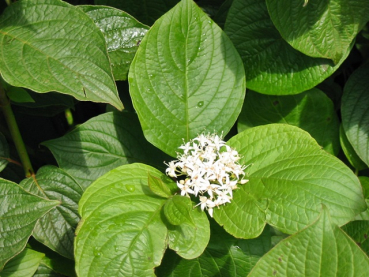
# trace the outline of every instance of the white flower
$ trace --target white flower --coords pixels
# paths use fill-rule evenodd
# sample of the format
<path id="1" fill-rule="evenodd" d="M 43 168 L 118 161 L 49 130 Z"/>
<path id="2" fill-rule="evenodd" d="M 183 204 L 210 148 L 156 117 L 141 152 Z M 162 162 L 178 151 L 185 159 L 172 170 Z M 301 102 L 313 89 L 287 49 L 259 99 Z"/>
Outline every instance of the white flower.
<path id="1" fill-rule="evenodd" d="M 167 164 L 166 174 L 172 177 L 185 176 L 184 180 L 179 180 L 177 184 L 182 196 L 189 196 L 191 195 L 198 196 L 200 201 L 196 206 L 200 205 L 202 210 L 206 209 L 211 217 L 213 216 L 213 208 L 231 202 L 233 195 L 233 190 L 238 188 L 237 185 L 245 184 L 249 181 L 245 178 L 245 170 L 247 166 L 243 166 L 237 163 L 240 159 L 238 152 L 227 145 L 218 135 L 212 134 L 202 134 L 180 146 L 179 149 L 183 150 L 183 154 L 178 154 L 178 160 L 172 161 Z"/>

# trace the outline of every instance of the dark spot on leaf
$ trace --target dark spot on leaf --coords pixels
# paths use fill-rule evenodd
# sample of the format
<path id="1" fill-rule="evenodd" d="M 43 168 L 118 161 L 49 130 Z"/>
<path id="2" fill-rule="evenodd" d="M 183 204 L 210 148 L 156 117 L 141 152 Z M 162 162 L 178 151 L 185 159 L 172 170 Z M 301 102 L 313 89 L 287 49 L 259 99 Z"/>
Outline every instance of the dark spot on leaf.
<path id="1" fill-rule="evenodd" d="M 136 44 L 136 46 L 139 46 L 141 42 L 141 40 L 138 40 Z"/>
<path id="2" fill-rule="evenodd" d="M 368 234 L 364 234 L 364 238 L 367 239 L 368 238 Z"/>
<path id="3" fill-rule="evenodd" d="M 357 242 L 355 243 L 359 246 L 361 246 L 361 243 Z"/>
<path id="4" fill-rule="evenodd" d="M 151 261 L 152 259 L 152 257 L 150 256 L 146 258 L 148 259 L 146 260 Z"/>
<path id="5" fill-rule="evenodd" d="M 277 273 L 277 271 L 275 269 L 273 272 L 273 275 L 276 275 Z"/>
<path id="6" fill-rule="evenodd" d="M 274 107 L 275 106 L 279 104 L 279 100 L 278 102 L 277 100 L 273 102 Z"/>
<path id="7" fill-rule="evenodd" d="M 331 121 L 331 117 L 328 117 L 327 120 L 327 122 L 330 122 Z"/>
<path id="8" fill-rule="evenodd" d="M 83 90 L 84 96 L 87 97 L 86 92 L 84 87 L 82 88 Z"/>
<path id="9" fill-rule="evenodd" d="M 280 257 L 278 258 L 279 262 L 282 262 L 282 258 Z"/>

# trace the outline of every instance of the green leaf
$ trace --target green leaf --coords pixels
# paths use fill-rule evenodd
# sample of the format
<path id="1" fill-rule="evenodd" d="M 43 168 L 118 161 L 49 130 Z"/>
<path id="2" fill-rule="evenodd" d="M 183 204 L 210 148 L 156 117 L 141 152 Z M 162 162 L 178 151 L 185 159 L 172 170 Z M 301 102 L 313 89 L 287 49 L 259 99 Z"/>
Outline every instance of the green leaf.
<path id="1" fill-rule="evenodd" d="M 34 239 L 30 239 L 30 240 L 27 246 L 32 249 L 45 254 L 41 261 L 39 266 L 34 276 L 40 277 L 44 276 L 45 277 L 51 277 L 49 276 L 56 277 L 65 276 L 72 277 L 76 277 L 75 268 L 74 270 L 75 265 L 74 261 L 61 256 L 44 245 L 40 243 Z"/>
<path id="2" fill-rule="evenodd" d="M 354 221 L 350 222 L 342 227 L 342 230 L 346 232 L 356 243 L 356 244 L 360 246 L 363 251 L 368 255 L 369 255 L 369 221 L 365 220 L 360 220 L 362 221 Z"/>
<path id="3" fill-rule="evenodd" d="M 130 90 L 133 104 L 138 114 L 141 125 L 147 140 L 166 153 L 175 156 L 178 148 L 183 142 L 195 137 L 202 132 L 217 132 L 226 134 L 234 124 L 241 109 L 245 91 L 245 77 L 241 59 L 230 41 L 223 31 L 191 0 L 183 0 L 157 21 L 143 39 L 130 68 L 129 76 Z"/>
<path id="4" fill-rule="evenodd" d="M 190 214 L 190 212 L 192 208 L 192 203 L 190 198 L 181 196 L 179 195 L 174 195 L 173 197 L 168 200 L 165 204 L 164 209 L 164 214 L 169 223 L 173 225 L 179 225 L 183 223 L 187 223 L 194 224 L 192 217 Z"/>
<path id="5" fill-rule="evenodd" d="M 111 71 L 108 54 L 107 54 L 104 36 L 90 18 L 79 9 L 59 0 L 25 0 L 16 2 L 7 8 L 0 18 L 0 54 L 2 58 L 0 62 L 0 69 L 3 79 L 12 86 L 28 88 L 40 93 L 55 91 L 73 96 L 78 100 L 108 103 L 122 110 L 123 106 L 119 98 L 115 83 Z"/>
<path id="6" fill-rule="evenodd" d="M 271 248 L 271 238 L 269 228 L 266 228 L 262 235 L 255 239 L 245 240 L 239 240 L 234 238 L 219 227 L 212 225 L 212 230 L 209 244 L 201 256 L 190 260 L 181 258 L 169 250 L 165 253 L 162 264 L 156 269 L 157 276 L 165 277 L 170 276 L 181 276 L 185 277 L 202 276 L 230 276 L 234 277 L 245 276 L 249 273 L 258 260 Z"/>
<path id="7" fill-rule="evenodd" d="M 137 162 L 141 162 L 152 165 L 164 168 L 164 161 L 170 158 L 148 143 L 143 136 L 136 114 L 125 112 L 121 113 L 117 112 L 109 112 L 93 118 L 62 137 L 57 139 L 42 143 L 49 148 L 58 162 L 59 166 L 75 179 L 84 189 L 88 187 L 90 183 L 110 170 L 124 164 Z"/>
<path id="8" fill-rule="evenodd" d="M 12 88 L 8 89 L 6 93 L 10 100 L 17 103 L 25 103 L 29 102 L 33 103 L 35 102 L 28 92 L 24 89 L 17 87 L 10 87 Z"/>
<path id="9" fill-rule="evenodd" d="M 351 49 L 350 45 L 368 19 L 369 7 L 367 1 L 363 0 L 354 0 L 350 1 L 344 0 L 335 0 L 307 1 L 303 4 L 301 0 L 281 0 L 277 1 L 271 0 L 267 0 L 266 2 L 271 19 L 281 35 L 293 48 L 307 55 L 312 57 L 332 59 L 334 63 L 338 63 L 346 54 Z"/>
<path id="10" fill-rule="evenodd" d="M 352 171 L 339 160 L 322 149 L 308 133 L 296 127 L 282 124 L 270 124 L 249 129 L 233 137 L 227 144 L 238 151 L 242 158 L 239 160 L 240 164 L 250 165 L 246 170 L 246 177 L 250 181 L 235 191 L 233 201 L 218 209 L 214 209 L 214 217 L 219 224 L 224 225 L 225 229 L 236 237 L 249 238 L 258 236 L 267 222 L 284 233 L 291 234 L 303 228 L 310 223 L 318 216 L 321 209 L 321 204 L 325 204 L 329 208 L 333 223 L 340 225 L 345 224 L 357 214 L 367 209 L 359 181 Z"/>
<path id="11" fill-rule="evenodd" d="M 62 275 L 54 271 L 45 265 L 41 263 L 37 269 L 33 277 L 63 277 L 66 275 Z"/>
<path id="12" fill-rule="evenodd" d="M 358 170 L 362 170 L 367 168 L 368 167 L 360 158 L 356 153 L 352 146 L 348 140 L 343 128 L 342 124 L 341 123 L 340 130 L 340 143 L 344 153 L 347 159 L 354 168 Z"/>
<path id="13" fill-rule="evenodd" d="M 6 277 L 10 276 L 15 277 L 32 277 L 36 271 L 39 265 L 41 260 L 44 256 L 44 254 L 30 249 L 26 248 L 19 254 L 14 258 L 8 262 L 4 268 L 0 273 L 2 277 Z"/>
<path id="14" fill-rule="evenodd" d="M 180 0 L 149 0 L 151 1 L 143 0 L 127 0 L 123 1 L 119 0 L 94 0 L 95 5 L 102 5 L 111 6 L 117 8 L 126 12 L 132 15 L 140 21 L 146 24 L 151 25 L 161 16 L 176 4 Z"/>
<path id="15" fill-rule="evenodd" d="M 250 277 L 257 276 L 320 276 L 367 276 L 369 265 L 369 259 L 351 239 L 337 226 L 330 219 L 328 210 L 325 206 L 317 221 L 306 228 L 284 240 L 275 247 L 260 259 L 249 275 Z"/>
<path id="16" fill-rule="evenodd" d="M 164 183 L 162 179 L 156 177 L 149 174 L 148 177 L 148 185 L 151 191 L 155 194 L 162 197 L 167 198 L 171 197 L 172 195 L 172 193 L 169 187 L 166 183 Z M 171 185 L 170 187 L 174 188 L 178 187 L 174 184 L 176 186 Z M 173 183 L 175 182 L 170 182 Z"/>
<path id="17" fill-rule="evenodd" d="M 193 203 L 190 198 L 178 195 L 175 195 L 167 201 L 164 207 L 164 213 L 169 222 L 175 226 L 168 226 L 168 232 L 169 248 L 174 250 L 182 257 L 186 259 L 193 259 L 201 255 L 208 244 L 210 237 L 210 227 L 208 219 L 204 211 L 202 211 L 198 208 L 193 208 Z"/>
<path id="18" fill-rule="evenodd" d="M 154 276 L 154 268 L 160 264 L 167 244 L 167 229 L 161 218 L 161 211 L 166 199 L 158 197 L 152 193 L 147 184 L 148 173 L 157 178 L 165 178 L 164 174 L 149 166 L 141 164 L 123 165 L 112 170 L 94 182 L 84 193 L 79 203 L 79 210 L 82 220 L 76 232 L 77 236 L 75 242 L 76 271 L 78 276 Z"/>
<path id="19" fill-rule="evenodd" d="M 78 202 L 82 195 L 83 191 L 79 184 L 69 175 L 64 171 L 54 166 L 44 166 L 38 170 L 36 176 L 37 186 L 33 178 L 28 178 L 20 184 L 23 188 L 30 192 L 47 198 L 51 200 L 56 200 L 60 201 L 60 205 L 43 216 L 37 223 L 34 230 L 33 235 L 36 239 L 61 255 L 73 260 L 73 252 L 74 232 L 80 219 L 78 213 Z M 41 187 L 42 191 L 37 188 Z"/>
<path id="20" fill-rule="evenodd" d="M 104 35 L 111 64 L 114 77 L 115 80 L 127 80 L 128 71 L 132 60 L 141 41 L 149 28 L 149 27 L 137 21 L 136 19 L 125 12 L 110 7 L 96 6 L 81 6 L 80 8 L 90 17 L 91 17 Z"/>
<path id="21" fill-rule="evenodd" d="M 1 132 L 0 134 L 0 173 L 3 169 L 4 170 L 8 163 L 9 155 L 9 147 L 7 142 L 5 138 Z"/>
<path id="22" fill-rule="evenodd" d="M 359 68 L 353 73 L 345 84 L 341 110 L 343 127 L 349 141 L 359 157 L 364 162 L 369 166 L 369 111 L 368 107 L 369 103 L 369 95 L 367 92 L 367 80 L 369 76 L 369 63 Z"/>
<path id="23" fill-rule="evenodd" d="M 24 190 L 15 183 L 0 178 L 0 201 L 1 205 L 0 214 L 0 271 L 6 262 L 24 249 L 28 239 L 31 235 L 38 219 L 41 217 L 51 209 L 60 204 L 60 201 L 51 201 L 29 193 Z"/>
<path id="24" fill-rule="evenodd" d="M 252 91 L 248 91 L 238 122 L 238 130 L 239 132 L 252 127 L 273 123 L 284 123 L 299 127 L 306 131 L 327 151 L 332 154 L 337 155 L 339 151 L 339 121 L 335 111 L 331 100 L 320 90 L 315 88 L 297 95 L 279 96 L 262 95 Z"/>
<path id="25" fill-rule="evenodd" d="M 327 78 L 336 70 L 349 54 L 349 49 L 338 63 L 334 66 L 331 60 L 309 57 L 291 47 L 286 41 L 284 41 L 271 20 L 266 6 L 265 1 L 253 0 L 234 0 L 229 12 L 225 26 L 225 30 L 239 52 L 244 63 L 247 79 L 247 87 L 260 93 L 274 95 L 286 95 L 297 94 L 312 88 Z"/>
<path id="26" fill-rule="evenodd" d="M 361 213 L 355 216 L 357 217 L 353 218 L 356 220 L 367 220 L 369 221 L 369 182 L 369 177 L 363 176 L 359 176 L 359 180 L 361 184 L 363 191 L 365 200 L 367 207 L 367 209 Z"/>

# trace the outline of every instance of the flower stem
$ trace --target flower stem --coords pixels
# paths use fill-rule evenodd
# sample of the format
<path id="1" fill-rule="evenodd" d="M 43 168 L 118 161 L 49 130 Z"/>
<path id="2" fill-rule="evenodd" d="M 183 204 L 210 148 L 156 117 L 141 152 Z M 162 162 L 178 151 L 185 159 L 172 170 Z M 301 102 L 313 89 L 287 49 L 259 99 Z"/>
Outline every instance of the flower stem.
<path id="1" fill-rule="evenodd" d="M 9 101 L 3 88 L 0 83 L 0 107 L 2 110 L 9 129 L 11 135 L 19 156 L 25 172 L 25 177 L 29 177 L 34 175 L 34 171 L 33 169 L 27 152 L 16 121 Z"/>

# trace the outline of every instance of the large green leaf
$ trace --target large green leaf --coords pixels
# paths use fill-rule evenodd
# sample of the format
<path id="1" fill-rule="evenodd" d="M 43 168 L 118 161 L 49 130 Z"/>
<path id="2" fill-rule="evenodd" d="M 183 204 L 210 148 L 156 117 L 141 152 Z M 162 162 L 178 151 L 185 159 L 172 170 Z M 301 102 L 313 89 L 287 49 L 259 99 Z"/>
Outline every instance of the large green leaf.
<path id="1" fill-rule="evenodd" d="M 93 181 L 110 170 L 124 164 L 136 162 L 140 162 L 164 168 L 164 161 L 170 158 L 148 143 L 143 136 L 137 116 L 132 113 L 109 112 L 91 119 L 64 136 L 60 138 L 43 143 L 52 151 L 60 167 L 73 177 L 83 188 L 87 188 L 90 184 Z"/>
<path id="2" fill-rule="evenodd" d="M 327 277 L 334 276 L 367 276 L 369 267 L 369 259 L 356 244 L 353 240 L 346 235 L 340 228 L 331 221 L 327 207 L 323 209 L 322 213 L 319 217 L 318 220 L 311 225 L 286 239 L 280 243 L 260 259 L 249 275 L 250 277 L 269 276 L 323 276 Z"/>
<path id="3" fill-rule="evenodd" d="M 32 277 L 36 271 L 41 261 L 45 254 L 26 248 L 23 251 L 7 263 L 4 268 L 0 273 L 0 277 Z"/>
<path id="4" fill-rule="evenodd" d="M 24 249 L 28 239 L 31 235 L 36 224 L 39 219 L 52 208 L 60 204 L 60 201 L 51 201 L 29 193 L 15 183 L 0 178 L 0 201 L 1 205 L 0 214 L 0 271 L 6 262 Z"/>
<path id="5" fill-rule="evenodd" d="M 299 127 L 308 132 L 324 149 L 332 154 L 337 155 L 340 149 L 339 138 L 339 123 L 337 115 L 334 109 L 332 101 L 320 90 L 315 88 L 297 95 L 277 96 L 263 95 L 252 91 L 248 92 L 238 121 L 238 130 L 239 132 L 252 127 L 273 123 L 285 123 Z"/>
<path id="6" fill-rule="evenodd" d="M 82 220 L 76 232 L 75 248 L 76 268 L 77 275 L 86 277 L 93 276 L 154 276 L 153 268 L 159 265 L 165 250 L 167 242 L 167 229 L 161 217 L 161 210 L 166 200 L 153 194 L 148 186 L 148 174 L 161 179 L 166 183 L 174 182 L 157 170 L 149 166 L 141 164 L 133 164 L 119 167 L 113 170 L 96 180 L 84 193 L 79 204 L 79 210 Z"/>
<path id="7" fill-rule="evenodd" d="M 338 63 L 346 54 L 350 49 L 350 45 L 358 33 L 369 18 L 369 6 L 366 0 L 332 0 L 310 1 L 306 0 L 303 4 L 301 0 L 266 0 L 266 2 L 271 19 L 281 35 L 289 44 L 297 50 L 309 56 L 314 57 L 332 59 L 334 63 Z"/>
<path id="8" fill-rule="evenodd" d="M 246 276 L 251 270 L 256 263 L 271 247 L 271 236 L 269 228 L 266 228 L 262 235 L 255 239 L 245 240 L 239 240 L 226 233 L 214 224 L 212 227 L 211 238 L 208 246 L 200 257 L 189 260 L 181 258 L 168 250 L 165 254 L 161 266 L 156 270 L 157 276 L 163 277 L 172 276 L 192 277 L 197 276 L 201 277 L 210 276 L 226 276 L 233 277 Z"/>
<path id="9" fill-rule="evenodd" d="M 161 16 L 176 4 L 180 0 L 149 0 L 151 1 L 143 0 L 127 0 L 123 1 L 119 0 L 94 0 L 95 5 L 105 5 L 114 7 L 124 11 L 132 15 L 136 18 L 142 22 L 146 24 L 151 25 Z"/>
<path id="10" fill-rule="evenodd" d="M 39 194 L 52 200 L 59 200 L 61 204 L 40 218 L 35 227 L 33 235 L 36 239 L 46 245 L 53 250 L 68 258 L 73 259 L 73 250 L 74 232 L 80 219 L 78 215 L 78 202 L 82 195 L 83 191 L 79 184 L 69 175 L 63 170 L 53 166 L 45 166 L 38 170 L 35 179 L 29 178 L 24 181 L 20 184 L 23 188 L 32 193 Z M 37 180 L 37 186 L 35 182 Z M 42 191 L 38 189 L 40 187 Z"/>
<path id="11" fill-rule="evenodd" d="M 240 164 L 249 165 L 246 174 L 249 182 L 242 186 L 235 192 L 232 202 L 218 209 L 214 209 L 214 218 L 229 232 L 237 237 L 250 238 L 258 236 L 267 222 L 285 233 L 292 234 L 309 224 L 319 215 L 322 202 L 329 208 L 334 224 L 344 225 L 357 214 L 366 209 L 363 193 L 358 179 L 348 167 L 335 157 L 324 151 L 308 133 L 296 127 L 282 124 L 270 124 L 249 129 L 233 137 L 227 144 L 236 149 L 241 155 Z"/>
<path id="12" fill-rule="evenodd" d="M 369 77 L 369 62 L 367 64 L 361 67 L 354 72 L 346 83 L 344 89 L 344 94 L 343 94 L 341 111 L 343 128 L 349 141 L 359 157 L 369 166 L 369 98 L 367 81 Z"/>
<path id="13" fill-rule="evenodd" d="M 106 47 L 104 36 L 90 18 L 79 9 L 59 0 L 23 0 L 15 3 L 7 8 L 0 18 L 0 71 L 5 81 L 14 86 L 26 87 L 41 93 L 53 91 L 71 95 L 80 100 L 109 103 L 119 109 L 123 109 L 112 74 Z"/>
<path id="14" fill-rule="evenodd" d="M 193 259 L 198 257 L 204 250 L 208 244 L 210 237 L 210 228 L 208 219 L 205 213 L 198 208 L 193 208 L 194 205 L 190 198 L 178 195 L 174 195 L 171 199 L 168 200 L 164 207 L 164 213 L 171 223 L 179 223 L 168 227 L 168 232 L 169 248 L 174 250 L 182 257 L 188 259 Z"/>
<path id="15" fill-rule="evenodd" d="M 301 92 L 312 88 L 330 76 L 339 66 L 349 54 L 350 48 L 335 66 L 331 60 L 309 57 L 291 47 L 287 42 L 283 40 L 279 33 L 273 24 L 268 13 L 265 1 L 261 0 L 234 0 L 229 12 L 225 26 L 225 30 L 239 52 L 244 63 L 247 79 L 247 86 L 248 88 L 261 93 L 275 95 L 286 95 L 297 94 Z"/>
<path id="16" fill-rule="evenodd" d="M 107 44 L 107 48 L 115 80 L 126 80 L 131 62 L 142 39 L 146 33 L 149 27 L 139 22 L 127 13 L 114 8 L 101 6 L 81 6 L 82 10 L 93 19 L 95 23 L 100 29 L 104 35 Z"/>
<path id="17" fill-rule="evenodd" d="M 1 132 L 0 135 L 0 172 L 5 168 L 8 163 L 9 155 L 9 147 L 7 142 L 5 138 Z"/>
<path id="18" fill-rule="evenodd" d="M 227 133 L 233 125 L 241 109 L 245 91 L 245 77 L 241 59 L 234 47 L 225 34 L 192 0 L 183 0 L 157 21 L 143 39 L 130 68 L 129 77 L 131 96 L 146 138 L 153 144 L 170 155 L 175 156 L 179 146 L 183 143 L 183 139 L 187 141 L 202 132 L 222 132 Z"/>

